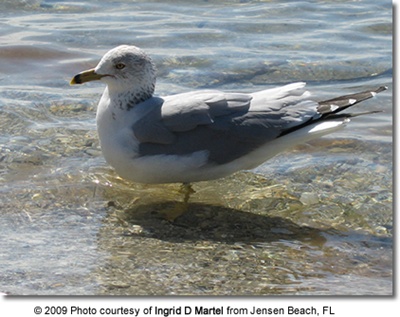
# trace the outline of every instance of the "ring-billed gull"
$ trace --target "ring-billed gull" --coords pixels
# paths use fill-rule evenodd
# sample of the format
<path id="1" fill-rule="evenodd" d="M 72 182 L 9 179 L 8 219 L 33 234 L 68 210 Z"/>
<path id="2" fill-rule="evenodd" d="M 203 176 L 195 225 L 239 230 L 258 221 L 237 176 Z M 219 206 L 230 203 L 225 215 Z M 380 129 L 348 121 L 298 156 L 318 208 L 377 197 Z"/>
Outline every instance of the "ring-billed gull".
<path id="1" fill-rule="evenodd" d="M 107 85 L 98 106 L 96 120 L 102 151 L 106 160 L 121 177 L 137 182 L 146 183 L 188 183 L 221 178 L 238 171 L 252 169 L 284 150 L 293 146 L 338 130 L 345 126 L 355 114 L 340 112 L 388 88 L 384 87 L 319 102 L 312 100 L 309 92 L 304 90 L 305 83 L 300 82 L 248 94 L 225 92 L 214 90 L 203 90 L 161 97 L 153 96 L 156 79 L 156 68 L 149 56 L 142 50 L 134 46 L 121 45 L 106 53 L 95 68 L 80 73 L 71 80 L 71 84 L 79 84 L 99 79 Z M 376 113 L 372 111 L 363 114 Z"/>

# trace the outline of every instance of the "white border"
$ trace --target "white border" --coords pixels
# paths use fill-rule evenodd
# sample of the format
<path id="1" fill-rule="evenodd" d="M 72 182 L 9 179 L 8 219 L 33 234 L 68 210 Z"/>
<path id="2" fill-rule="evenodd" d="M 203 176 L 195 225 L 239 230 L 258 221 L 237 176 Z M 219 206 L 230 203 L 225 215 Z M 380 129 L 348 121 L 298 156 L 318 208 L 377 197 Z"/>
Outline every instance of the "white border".
<path id="1" fill-rule="evenodd" d="M 325 297 L 321 298 L 303 297 L 287 297 L 273 298 L 269 297 L 261 298 L 239 298 L 235 297 L 231 298 L 222 297 L 208 298 L 181 297 L 149 298 L 145 297 L 127 298 L 63 297 L 44 298 L 40 297 L 20 297 L 0 296 L 0 316 L 9 317 L 18 317 L 45 316 L 45 307 L 53 307 L 54 312 L 59 308 L 60 314 L 52 314 L 46 316 L 136 316 L 132 314 L 118 314 L 110 315 L 100 314 L 101 308 L 140 308 L 140 316 L 156 316 L 163 317 L 164 315 L 154 315 L 154 309 L 152 314 L 144 314 L 146 308 L 158 306 L 164 308 L 174 308 L 189 306 L 193 308 L 202 306 L 209 308 L 224 308 L 224 316 L 228 316 L 227 311 L 228 307 L 247 308 L 250 313 L 254 307 L 261 308 L 278 308 L 282 307 L 286 309 L 286 314 L 278 316 L 305 316 L 298 314 L 287 314 L 287 308 L 291 306 L 299 308 L 316 308 L 319 316 L 332 316 L 336 317 L 351 316 L 394 316 L 399 314 L 399 301 L 396 295 L 397 291 L 396 274 L 394 274 L 395 281 L 394 285 L 395 289 L 395 297 L 355 297 L 345 298 Z M 394 68 L 398 57 L 395 48 L 397 42 L 398 24 L 395 19 L 400 0 L 393 0 L 394 7 L 393 11 L 394 35 L 393 54 Z M 79 311 L 71 312 L 73 307 L 88 308 L 96 309 L 96 314 L 89 314 L 88 309 L 86 314 L 78 314 Z M 323 312 L 323 306 L 330 306 L 334 315 L 329 315 L 328 311 Z M 395 210 L 397 210 L 397 186 L 395 186 Z M 185 315 L 182 311 L 181 315 L 176 314 L 171 316 L 202 316 L 193 314 Z M 394 77 L 394 92 L 400 90 Z M 40 314 L 35 314 L 35 310 L 43 309 Z M 395 250 L 395 265 L 397 262 L 397 250 Z M 67 313 L 63 314 L 61 310 L 67 307 Z M 399 138 L 395 128 L 395 141 Z M 395 158 L 397 158 L 397 146 L 395 146 Z M 395 107 L 395 118 L 397 118 L 398 112 Z M 395 217 L 395 228 L 397 228 L 397 217 Z M 276 316 L 272 313 L 267 316 Z M 394 183 L 397 184 L 397 176 Z M 398 245 L 396 240 L 394 246 Z M 394 72 L 396 74 L 397 66 Z"/>

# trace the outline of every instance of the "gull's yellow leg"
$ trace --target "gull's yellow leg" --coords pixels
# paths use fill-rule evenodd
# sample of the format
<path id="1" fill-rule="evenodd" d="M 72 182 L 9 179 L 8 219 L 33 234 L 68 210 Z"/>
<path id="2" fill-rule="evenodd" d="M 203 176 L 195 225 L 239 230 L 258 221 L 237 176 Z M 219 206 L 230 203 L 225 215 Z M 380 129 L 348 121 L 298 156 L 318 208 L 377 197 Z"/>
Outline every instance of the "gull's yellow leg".
<path id="1" fill-rule="evenodd" d="M 171 222 L 173 222 L 179 217 L 186 213 L 188 210 L 189 205 L 188 202 L 190 198 L 191 194 L 195 193 L 190 183 L 183 183 L 180 188 L 179 193 L 183 194 L 183 202 L 177 202 L 174 207 L 175 208 L 165 210 L 161 212 L 161 213 L 165 219 Z"/>

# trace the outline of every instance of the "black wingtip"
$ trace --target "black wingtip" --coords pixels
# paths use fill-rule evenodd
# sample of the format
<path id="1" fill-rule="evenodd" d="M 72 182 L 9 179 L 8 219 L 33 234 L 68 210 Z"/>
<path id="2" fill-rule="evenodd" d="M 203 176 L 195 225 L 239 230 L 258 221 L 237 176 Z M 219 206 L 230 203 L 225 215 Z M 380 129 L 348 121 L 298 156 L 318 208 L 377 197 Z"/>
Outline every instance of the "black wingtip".
<path id="1" fill-rule="evenodd" d="M 371 91 L 371 93 L 375 93 L 376 94 L 384 91 L 388 89 L 388 87 L 386 86 L 380 86 L 380 87 L 375 90 L 376 91 Z M 373 95 L 374 97 L 374 94 Z"/>
<path id="2" fill-rule="evenodd" d="M 346 95 L 331 99 L 320 102 L 317 110 L 322 116 L 330 116 L 338 113 L 361 102 L 376 96 L 375 95 L 388 89 L 388 86 L 381 86 L 373 90 L 369 90 L 357 93 L 351 94 Z"/>

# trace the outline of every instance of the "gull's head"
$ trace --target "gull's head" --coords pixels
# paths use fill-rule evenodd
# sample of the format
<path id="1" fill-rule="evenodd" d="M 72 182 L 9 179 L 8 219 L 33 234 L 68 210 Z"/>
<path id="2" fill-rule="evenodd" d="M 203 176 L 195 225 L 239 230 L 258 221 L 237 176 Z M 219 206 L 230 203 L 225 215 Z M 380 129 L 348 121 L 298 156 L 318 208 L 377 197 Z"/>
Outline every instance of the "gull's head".
<path id="1" fill-rule="evenodd" d="M 106 53 L 95 68 L 77 74 L 70 82 L 71 85 L 83 83 L 96 80 L 101 80 L 107 84 L 110 92 L 123 92 L 142 93 L 151 97 L 154 91 L 156 79 L 156 74 L 155 67 L 150 57 L 142 50 L 134 46 L 123 45 L 115 48 Z"/>

